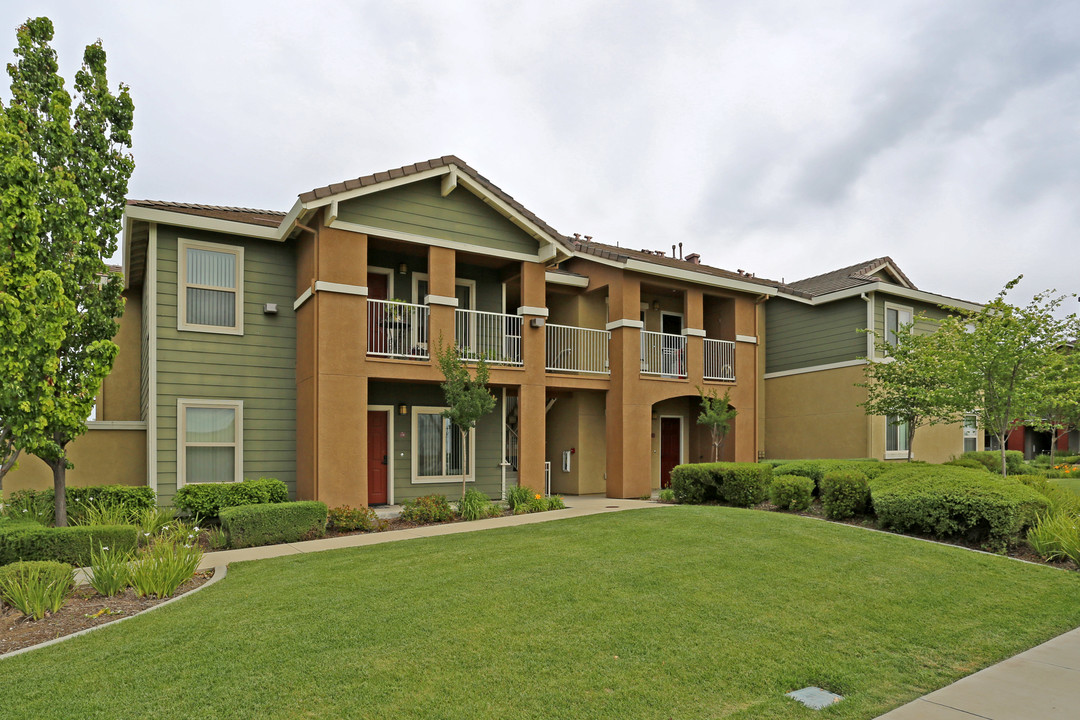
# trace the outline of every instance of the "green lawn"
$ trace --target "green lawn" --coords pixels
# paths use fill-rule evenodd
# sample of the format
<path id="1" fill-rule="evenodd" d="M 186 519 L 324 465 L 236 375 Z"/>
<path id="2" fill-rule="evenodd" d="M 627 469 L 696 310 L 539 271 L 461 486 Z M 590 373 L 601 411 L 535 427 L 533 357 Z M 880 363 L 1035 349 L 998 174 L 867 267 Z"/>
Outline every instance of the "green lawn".
<path id="1" fill-rule="evenodd" d="M 1051 482 L 1055 483 L 1080 495 L 1080 474 L 1076 477 L 1071 477 L 1069 478 L 1052 480 Z"/>
<path id="2" fill-rule="evenodd" d="M 718 507 L 677 507 L 627 512 L 235 565 L 224 581 L 174 606 L 66 643 L 0 662 L 0 705 L 4 718 L 130 718 L 165 717 L 265 718 L 869 718 L 1080 624 L 1080 575 L 796 516 Z M 781 696 L 787 691 L 817 683 L 849 698 L 819 715 Z"/>

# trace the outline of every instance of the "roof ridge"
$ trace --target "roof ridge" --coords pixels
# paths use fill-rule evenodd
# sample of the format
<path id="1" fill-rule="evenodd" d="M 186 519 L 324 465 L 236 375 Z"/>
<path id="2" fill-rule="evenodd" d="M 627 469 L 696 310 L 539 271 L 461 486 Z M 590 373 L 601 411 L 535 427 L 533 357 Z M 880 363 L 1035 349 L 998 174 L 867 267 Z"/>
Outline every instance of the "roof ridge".
<path id="1" fill-rule="evenodd" d="M 174 201 L 167 201 L 143 199 L 139 200 L 135 199 L 129 199 L 125 202 L 129 205 L 144 206 L 154 205 L 159 206 L 183 208 L 251 213 L 254 214 L 259 213 L 284 216 L 288 213 L 284 211 L 235 206 L 215 205 Z"/>

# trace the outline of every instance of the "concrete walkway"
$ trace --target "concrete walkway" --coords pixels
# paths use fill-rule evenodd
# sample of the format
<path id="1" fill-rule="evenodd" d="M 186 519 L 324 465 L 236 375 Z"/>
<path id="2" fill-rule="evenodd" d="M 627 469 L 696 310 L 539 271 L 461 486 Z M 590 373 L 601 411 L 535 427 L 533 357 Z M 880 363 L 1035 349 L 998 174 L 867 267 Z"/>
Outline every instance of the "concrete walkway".
<path id="1" fill-rule="evenodd" d="M 410 539 L 463 533 L 505 527 L 537 523 L 631 509 L 669 507 L 651 501 L 612 499 L 600 496 L 565 496 L 566 509 L 482 520 L 425 526 L 409 529 L 372 533 L 366 533 L 286 544 L 205 553 L 198 569 L 203 570 L 232 563 L 343 548 L 365 546 Z"/>
<path id="2" fill-rule="evenodd" d="M 1057 637 L 1043 644 L 962 679 L 881 716 L 878 720 L 971 720 L 978 718 L 989 720 L 1074 720 L 1080 716 L 1080 627 Z"/>

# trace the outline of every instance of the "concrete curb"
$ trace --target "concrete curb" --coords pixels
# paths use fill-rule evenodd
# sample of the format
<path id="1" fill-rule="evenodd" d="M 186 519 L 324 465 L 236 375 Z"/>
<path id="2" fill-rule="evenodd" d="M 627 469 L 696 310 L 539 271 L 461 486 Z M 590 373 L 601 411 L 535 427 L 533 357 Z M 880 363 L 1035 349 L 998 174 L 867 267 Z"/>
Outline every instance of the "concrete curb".
<path id="1" fill-rule="evenodd" d="M 226 565 L 214 566 L 214 574 L 209 580 L 193 590 L 172 598 L 132 615 L 79 631 L 75 633 L 16 650 L 0 655 L 0 661 L 28 652 L 53 645 L 109 627 L 125 622 L 191 596 L 223 579 L 227 573 Z"/>

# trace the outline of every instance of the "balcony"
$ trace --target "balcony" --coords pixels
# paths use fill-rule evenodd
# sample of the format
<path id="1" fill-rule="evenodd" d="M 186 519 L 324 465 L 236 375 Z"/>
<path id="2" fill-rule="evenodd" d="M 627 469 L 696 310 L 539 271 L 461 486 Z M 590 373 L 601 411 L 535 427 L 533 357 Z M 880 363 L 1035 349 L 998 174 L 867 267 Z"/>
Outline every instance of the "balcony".
<path id="1" fill-rule="evenodd" d="M 428 346 L 429 332 L 429 306 L 386 300 L 368 299 L 368 349 L 367 354 L 372 356 L 412 360 L 427 360 L 429 356 Z"/>
<path id="2" fill-rule="evenodd" d="M 704 369 L 703 376 L 705 380 L 724 381 L 735 381 L 735 342 L 704 338 Z"/>
<path id="3" fill-rule="evenodd" d="M 522 316 L 462 309 L 455 309 L 455 342 L 464 361 L 477 361 L 482 357 L 489 364 L 496 365 L 519 366 L 523 365 L 521 347 L 522 325 Z"/>
<path id="4" fill-rule="evenodd" d="M 642 330 L 640 343 L 641 374 L 675 378 L 687 378 L 686 353 L 686 339 L 685 335 L 679 335 Z"/>
<path id="5" fill-rule="evenodd" d="M 545 367 L 548 372 L 558 372 L 600 374 L 610 374 L 609 353 L 610 332 L 605 330 L 590 329 L 549 323 L 545 325 L 546 360 Z"/>

